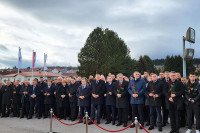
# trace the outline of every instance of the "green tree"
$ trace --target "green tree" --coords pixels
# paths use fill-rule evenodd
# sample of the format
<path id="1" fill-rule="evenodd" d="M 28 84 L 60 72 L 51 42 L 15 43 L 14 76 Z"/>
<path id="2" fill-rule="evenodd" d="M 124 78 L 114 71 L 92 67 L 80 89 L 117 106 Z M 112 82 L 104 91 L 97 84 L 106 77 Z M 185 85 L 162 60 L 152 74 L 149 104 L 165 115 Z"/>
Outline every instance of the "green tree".
<path id="1" fill-rule="evenodd" d="M 120 72 L 128 76 L 134 71 L 135 65 L 135 60 L 130 58 L 130 51 L 129 49 L 123 40 L 119 37 L 117 33 L 111 30 L 107 29 L 103 30 L 102 28 L 98 27 L 92 31 L 87 39 L 85 44 L 78 55 L 78 60 L 80 64 L 79 69 L 78 75 L 89 77 L 87 76 L 92 75 L 98 73 L 106 75 L 110 72 L 114 74 L 116 74 Z"/>

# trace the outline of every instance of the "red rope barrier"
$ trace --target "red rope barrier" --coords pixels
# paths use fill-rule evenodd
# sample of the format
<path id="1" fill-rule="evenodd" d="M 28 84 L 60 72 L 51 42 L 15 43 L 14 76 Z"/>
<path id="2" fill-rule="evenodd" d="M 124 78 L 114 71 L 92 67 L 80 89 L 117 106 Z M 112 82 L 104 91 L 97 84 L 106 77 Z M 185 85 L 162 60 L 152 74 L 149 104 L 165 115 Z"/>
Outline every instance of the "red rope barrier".
<path id="1" fill-rule="evenodd" d="M 127 129 L 131 127 L 133 125 L 131 124 L 128 126 L 122 129 L 113 131 L 109 130 L 106 129 L 102 127 L 97 124 L 92 120 L 89 118 L 91 122 L 95 124 L 95 125 L 103 130 L 107 131 L 108 132 L 119 132 Z"/>
<path id="2" fill-rule="evenodd" d="M 140 127 L 148 133 L 151 133 L 147 130 L 146 130 L 140 123 Z"/>
<path id="3" fill-rule="evenodd" d="M 79 121 L 75 123 L 71 124 L 67 124 L 59 120 L 55 115 L 55 114 L 52 115 L 61 123 L 65 125 L 66 125 L 70 126 L 75 125 L 83 121 L 83 118 Z"/>

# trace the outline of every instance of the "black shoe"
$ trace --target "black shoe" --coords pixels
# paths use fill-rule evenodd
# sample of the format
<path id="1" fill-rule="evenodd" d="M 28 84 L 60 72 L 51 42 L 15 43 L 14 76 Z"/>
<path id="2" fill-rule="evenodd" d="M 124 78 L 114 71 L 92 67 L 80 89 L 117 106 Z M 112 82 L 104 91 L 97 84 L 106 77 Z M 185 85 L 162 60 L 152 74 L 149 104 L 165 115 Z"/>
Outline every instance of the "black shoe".
<path id="1" fill-rule="evenodd" d="M 72 121 L 75 121 L 75 119 L 72 119 Z"/>
<path id="2" fill-rule="evenodd" d="M 169 133 L 175 133 L 176 132 L 173 128 Z"/>
<path id="3" fill-rule="evenodd" d="M 22 118 L 24 118 L 24 116 L 20 116 L 20 120 Z"/>
<path id="4" fill-rule="evenodd" d="M 159 127 L 158 130 L 160 132 L 162 132 L 162 127 Z"/>
<path id="5" fill-rule="evenodd" d="M 100 121 L 97 121 L 97 124 L 100 124 Z"/>
<path id="6" fill-rule="evenodd" d="M 30 116 L 26 119 L 32 119 L 32 116 Z"/>
<path id="7" fill-rule="evenodd" d="M 151 126 L 147 129 L 150 130 L 155 129 L 153 128 L 155 127 Z"/>
<path id="8" fill-rule="evenodd" d="M 127 123 L 124 123 L 123 127 L 127 127 Z"/>
<path id="9" fill-rule="evenodd" d="M 115 125 L 115 122 L 113 120 L 112 125 Z"/>
<path id="10" fill-rule="evenodd" d="M 47 118 L 47 116 L 44 116 L 43 119 Z"/>
<path id="11" fill-rule="evenodd" d="M 89 125 L 93 124 L 94 123 L 90 121 L 88 124 Z"/>
<path id="12" fill-rule="evenodd" d="M 123 124 L 120 122 L 115 126 L 121 126 Z"/>
<path id="13" fill-rule="evenodd" d="M 38 119 L 41 119 L 41 117 L 38 117 Z"/>
<path id="14" fill-rule="evenodd" d="M 108 124 L 112 122 L 108 121 L 104 124 Z"/>

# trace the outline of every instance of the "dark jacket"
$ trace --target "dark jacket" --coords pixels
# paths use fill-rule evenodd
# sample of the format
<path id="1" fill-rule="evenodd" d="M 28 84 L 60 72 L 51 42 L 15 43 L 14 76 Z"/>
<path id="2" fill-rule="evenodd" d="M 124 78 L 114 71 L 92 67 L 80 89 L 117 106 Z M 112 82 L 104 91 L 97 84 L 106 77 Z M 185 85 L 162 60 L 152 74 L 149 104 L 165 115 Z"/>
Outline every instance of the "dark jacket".
<path id="1" fill-rule="evenodd" d="M 43 94 L 40 89 L 38 85 L 36 85 L 34 91 L 33 89 L 33 85 L 29 85 L 31 86 L 28 86 L 28 90 L 29 100 L 31 102 L 35 100 L 37 102 L 41 101 L 41 98 Z M 33 98 L 30 96 L 33 95 L 34 93 L 36 96 L 37 97 Z"/>
<path id="2" fill-rule="evenodd" d="M 194 103 L 200 104 L 200 86 L 198 82 L 198 81 L 194 83 L 193 84 L 189 82 L 185 85 L 185 101 L 186 105 L 192 104 L 191 103 L 188 99 L 190 98 L 194 100 L 196 102 Z"/>
<path id="3" fill-rule="evenodd" d="M 44 92 L 44 89 L 48 86 L 46 82 L 45 84 L 44 80 L 43 82 L 38 82 L 37 85 L 39 88 L 41 92 L 41 94 L 45 93 Z M 40 97 L 41 101 L 45 100 L 44 99 L 44 95 L 42 95 Z"/>
<path id="4" fill-rule="evenodd" d="M 67 92 L 69 96 L 69 94 L 73 96 L 71 97 L 69 97 L 69 101 L 72 102 L 77 102 L 77 99 L 76 94 L 77 90 L 80 85 L 79 82 L 75 82 L 74 84 L 70 84 L 68 87 Z"/>
<path id="5" fill-rule="evenodd" d="M 2 91 L 2 104 L 9 105 L 11 105 L 11 101 L 13 89 L 13 86 L 11 85 L 7 86 L 6 84 L 5 87 L 4 85 L 1 91 Z"/>
<path id="6" fill-rule="evenodd" d="M 51 94 L 48 96 L 49 95 L 44 95 L 44 104 L 48 104 L 52 105 L 53 104 L 54 94 L 55 88 L 52 84 L 49 88 L 47 85 L 44 89 L 44 94 L 47 93 Z"/>
<path id="7" fill-rule="evenodd" d="M 24 94 L 24 92 L 28 92 L 28 90 L 30 87 L 29 88 L 30 85 L 27 86 L 23 85 L 22 85 L 19 93 L 21 96 L 21 103 L 24 104 L 24 102 L 30 101 L 29 100 L 29 95 L 28 94 Z"/>
<path id="8" fill-rule="evenodd" d="M 178 105 L 177 106 L 177 110 L 182 110 L 183 108 L 183 102 L 182 95 L 184 95 L 185 89 L 185 88 L 181 82 L 177 80 L 176 79 L 174 83 L 171 81 L 165 84 L 164 91 L 166 102 L 168 108 L 169 110 L 169 104 L 171 104 L 171 101 L 170 103 L 169 99 L 171 96 L 171 94 L 175 94 L 177 96 L 173 98 L 174 102 L 174 104 Z"/>
<path id="9" fill-rule="evenodd" d="M 64 87 L 63 85 L 59 87 L 57 93 L 58 100 L 57 101 L 57 106 L 60 107 L 69 107 L 69 97 L 67 93 L 67 89 L 68 89 L 67 85 Z M 64 99 L 63 97 L 62 99 L 61 95 L 65 95 Z"/>
<path id="10" fill-rule="evenodd" d="M 15 104 L 20 104 L 21 98 L 21 97 L 20 93 L 19 93 L 21 89 L 21 85 L 16 86 L 15 84 L 13 87 L 13 92 L 12 103 Z"/>
<path id="11" fill-rule="evenodd" d="M 105 101 L 105 105 L 109 105 L 116 106 L 116 96 L 114 92 L 114 90 L 116 86 L 115 82 L 112 82 L 110 86 L 109 82 L 107 82 L 105 88 L 105 95 L 106 93 Z M 111 96 L 109 93 L 110 91 L 112 94 Z"/>
<path id="12" fill-rule="evenodd" d="M 93 80 L 91 83 L 91 93 L 94 94 L 99 95 L 99 97 L 97 98 L 93 98 L 95 97 L 91 96 L 91 104 L 103 104 L 104 95 L 103 97 L 105 90 L 105 81 L 101 80 L 100 79 L 98 83 L 97 84 L 96 80 Z"/>
<path id="13" fill-rule="evenodd" d="M 147 87 L 147 91 L 148 95 L 151 93 L 156 94 L 160 97 L 155 98 L 151 96 L 149 96 L 149 102 L 150 104 L 148 105 L 153 106 L 161 106 L 162 104 L 161 95 L 162 97 L 164 84 L 162 81 L 158 81 L 158 80 L 155 82 L 151 81 L 151 83 L 150 81 Z"/>
<path id="14" fill-rule="evenodd" d="M 142 79 L 140 78 L 136 80 L 134 79 L 132 79 L 129 84 L 128 91 L 131 96 L 131 97 L 130 103 L 133 104 L 144 104 L 144 94 L 146 90 L 146 82 Z M 136 98 L 132 97 L 132 96 L 134 93 L 138 94 L 138 97 Z"/>
<path id="15" fill-rule="evenodd" d="M 89 107 L 90 105 L 91 98 L 91 94 L 89 85 L 85 85 L 87 86 L 83 89 L 82 90 L 82 86 L 80 86 L 78 87 L 76 95 L 78 99 L 78 106 L 84 106 Z M 86 98 L 82 99 L 78 98 L 81 96 L 84 96 Z"/>
<path id="16" fill-rule="evenodd" d="M 116 85 L 114 89 L 114 92 L 116 96 L 116 108 L 128 108 L 129 104 L 128 89 L 128 82 L 124 80 L 123 79 L 122 86 L 120 86 L 120 82 L 118 81 L 114 82 L 117 83 L 114 85 Z M 117 94 L 121 94 L 121 98 L 119 98 L 118 99 Z"/>

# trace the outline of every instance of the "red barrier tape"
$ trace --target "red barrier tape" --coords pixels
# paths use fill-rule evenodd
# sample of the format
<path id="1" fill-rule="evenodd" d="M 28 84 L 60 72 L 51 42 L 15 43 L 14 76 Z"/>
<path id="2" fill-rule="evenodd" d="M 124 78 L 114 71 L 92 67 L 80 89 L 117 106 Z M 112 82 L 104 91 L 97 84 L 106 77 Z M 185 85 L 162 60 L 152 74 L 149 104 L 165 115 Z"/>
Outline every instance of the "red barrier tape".
<path id="1" fill-rule="evenodd" d="M 79 121 L 75 123 L 71 124 L 67 124 L 59 120 L 55 115 L 55 114 L 52 115 L 61 123 L 65 125 L 66 125 L 70 126 L 75 125 L 83 121 L 83 118 Z"/>
<path id="2" fill-rule="evenodd" d="M 91 122 L 95 124 L 95 125 L 103 130 L 107 131 L 108 132 L 119 132 L 127 129 L 131 127 L 133 125 L 131 124 L 128 126 L 122 129 L 113 131 L 109 130 L 106 129 L 102 127 L 97 124 L 92 120 L 89 118 Z"/>
<path id="3" fill-rule="evenodd" d="M 140 127 L 148 133 L 151 133 L 147 130 L 146 130 L 140 123 Z"/>

